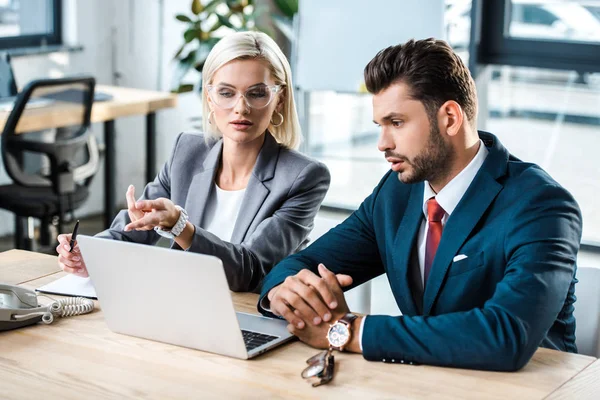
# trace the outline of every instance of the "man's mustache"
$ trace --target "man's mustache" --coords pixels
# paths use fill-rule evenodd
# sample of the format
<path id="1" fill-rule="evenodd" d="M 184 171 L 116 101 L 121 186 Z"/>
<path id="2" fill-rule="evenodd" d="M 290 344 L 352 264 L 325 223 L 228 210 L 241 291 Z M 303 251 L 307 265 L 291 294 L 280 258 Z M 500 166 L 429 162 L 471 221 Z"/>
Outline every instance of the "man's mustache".
<path id="1" fill-rule="evenodd" d="M 385 159 L 386 158 L 390 157 L 391 158 L 396 158 L 406 162 L 410 161 L 408 159 L 408 158 L 398 153 L 393 152 L 389 150 L 386 150 L 384 154 Z"/>

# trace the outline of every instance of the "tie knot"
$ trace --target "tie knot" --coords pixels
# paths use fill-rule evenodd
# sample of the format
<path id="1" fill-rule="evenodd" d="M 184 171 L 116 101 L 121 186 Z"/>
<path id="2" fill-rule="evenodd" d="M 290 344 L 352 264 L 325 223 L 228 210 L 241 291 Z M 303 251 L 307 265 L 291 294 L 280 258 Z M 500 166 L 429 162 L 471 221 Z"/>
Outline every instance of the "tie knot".
<path id="1" fill-rule="evenodd" d="M 431 222 L 441 222 L 443 217 L 445 213 L 444 209 L 442 208 L 434 197 L 433 197 L 429 199 L 427 203 L 428 219 Z"/>

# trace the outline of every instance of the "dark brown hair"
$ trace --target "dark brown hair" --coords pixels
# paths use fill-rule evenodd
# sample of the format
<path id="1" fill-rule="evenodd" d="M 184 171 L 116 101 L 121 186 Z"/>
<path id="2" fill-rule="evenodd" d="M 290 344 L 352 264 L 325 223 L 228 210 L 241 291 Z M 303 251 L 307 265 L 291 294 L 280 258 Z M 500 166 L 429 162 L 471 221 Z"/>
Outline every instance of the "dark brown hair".
<path id="1" fill-rule="evenodd" d="M 369 62 L 364 71 L 364 76 L 367 89 L 370 93 L 376 94 L 397 82 L 402 82 L 408 85 L 411 91 L 411 97 L 422 102 L 432 122 L 436 120 L 437 111 L 447 100 L 454 100 L 461 106 L 470 122 L 474 125 L 477 109 L 477 96 L 474 82 L 467 68 L 459 57 L 445 41 L 430 38 L 422 40 L 410 40 L 403 44 L 392 46 L 382 50 Z"/>

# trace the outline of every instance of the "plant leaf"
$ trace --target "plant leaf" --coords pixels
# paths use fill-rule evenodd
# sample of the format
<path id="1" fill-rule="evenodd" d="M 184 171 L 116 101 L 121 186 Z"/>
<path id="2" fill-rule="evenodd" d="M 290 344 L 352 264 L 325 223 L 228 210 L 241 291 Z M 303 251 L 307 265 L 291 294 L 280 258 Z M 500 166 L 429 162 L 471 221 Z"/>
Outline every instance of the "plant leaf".
<path id="1" fill-rule="evenodd" d="M 219 21 L 216 21 L 214 25 L 209 29 L 209 32 L 213 32 L 215 31 L 222 26 L 224 25 Z"/>
<path id="2" fill-rule="evenodd" d="M 189 56 L 184 59 L 179 61 L 176 65 L 172 79 L 172 83 L 171 87 L 176 88 L 180 85 L 185 76 L 192 67 L 193 65 L 192 61 L 194 57 L 189 57 Z"/>
<path id="3" fill-rule="evenodd" d="M 204 6 L 202 4 L 200 0 L 193 0 L 191 6 L 191 10 L 194 15 L 198 15 L 199 14 L 204 10 Z"/>
<path id="4" fill-rule="evenodd" d="M 175 18 L 180 21 L 185 22 L 191 23 L 193 22 L 188 16 L 181 14 L 177 14 Z"/>
<path id="5" fill-rule="evenodd" d="M 174 53 L 173 59 L 178 59 L 178 58 L 181 54 L 188 43 L 189 42 L 185 42 L 178 50 L 175 54 Z"/>
<path id="6" fill-rule="evenodd" d="M 193 28 L 189 28 L 191 29 L 187 29 L 184 33 L 184 38 L 186 43 L 187 43 L 191 42 L 194 38 L 199 37 L 199 29 Z"/>
<path id="7" fill-rule="evenodd" d="M 282 13 L 289 18 L 293 18 L 294 15 L 298 12 L 299 2 L 298 0 L 274 0 L 274 2 Z"/>
<path id="8" fill-rule="evenodd" d="M 199 62 L 194 65 L 194 69 L 199 72 L 202 72 L 202 70 L 206 61 L 207 60 L 202 60 L 204 61 Z"/>
<path id="9" fill-rule="evenodd" d="M 244 5 L 238 0 L 226 0 L 226 3 L 229 9 L 234 12 L 243 12 Z"/>
<path id="10" fill-rule="evenodd" d="M 228 18 L 218 13 L 215 13 L 222 25 L 223 25 L 231 29 L 236 29 L 229 20 Z"/>
<path id="11" fill-rule="evenodd" d="M 177 88 L 172 90 L 173 93 L 179 93 L 179 94 L 193 91 L 194 87 L 194 85 L 192 84 L 180 84 Z"/>

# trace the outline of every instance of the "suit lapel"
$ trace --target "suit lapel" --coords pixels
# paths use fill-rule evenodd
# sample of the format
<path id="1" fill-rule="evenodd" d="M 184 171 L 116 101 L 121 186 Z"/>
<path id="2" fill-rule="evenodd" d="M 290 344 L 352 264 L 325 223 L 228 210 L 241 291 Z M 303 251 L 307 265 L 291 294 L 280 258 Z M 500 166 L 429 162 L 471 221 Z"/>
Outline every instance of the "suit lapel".
<path id="1" fill-rule="evenodd" d="M 244 239 L 248 230 L 258 213 L 262 205 L 271 191 L 265 183 L 273 178 L 278 159 L 280 149 L 279 145 L 268 131 L 265 136 L 265 140 L 259 154 L 246 190 L 235 225 L 231 241 L 233 243 L 241 243 Z"/>
<path id="2" fill-rule="evenodd" d="M 219 140 L 209 151 L 203 163 L 203 170 L 195 175 L 191 181 L 186 201 L 185 208 L 189 216 L 189 220 L 201 227 L 209 196 L 214 189 L 215 175 L 218 169 L 222 148 L 222 140 Z M 191 192 L 192 196 L 189 195 Z"/>
<path id="3" fill-rule="evenodd" d="M 424 293 L 423 310 L 424 315 L 429 315 L 453 258 L 503 187 L 496 179 L 505 174 L 509 154 L 493 135 L 480 131 L 480 137 L 486 146 L 492 147 L 484 163 L 461 200 L 445 225 L 440 243 L 438 247 Z"/>
<path id="4" fill-rule="evenodd" d="M 423 192 L 424 183 L 420 183 L 414 185 L 411 191 L 408 203 L 401 222 L 397 232 L 393 247 L 393 267 L 388 269 L 387 273 L 390 275 L 390 283 L 397 290 L 393 290 L 398 304 L 401 311 L 404 315 L 417 315 L 417 310 L 409 283 L 409 273 L 410 263 L 412 259 L 411 254 L 413 249 L 416 244 L 416 238 L 423 216 L 422 210 Z"/>

